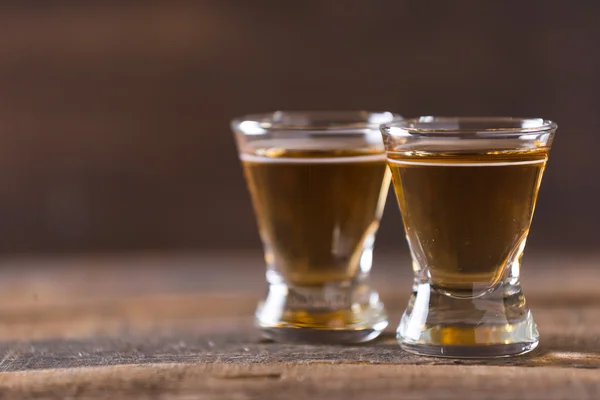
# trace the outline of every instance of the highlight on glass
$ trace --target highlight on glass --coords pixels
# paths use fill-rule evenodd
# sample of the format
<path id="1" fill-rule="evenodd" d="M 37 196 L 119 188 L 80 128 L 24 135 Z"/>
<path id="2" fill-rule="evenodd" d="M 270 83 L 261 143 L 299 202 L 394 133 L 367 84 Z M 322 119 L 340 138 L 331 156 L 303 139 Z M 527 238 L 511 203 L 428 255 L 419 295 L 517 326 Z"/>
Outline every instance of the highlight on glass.
<path id="1" fill-rule="evenodd" d="M 274 113 L 245 116 L 232 121 L 240 158 L 251 197 L 264 250 L 269 289 L 266 299 L 259 304 L 255 317 L 258 326 L 267 338 L 284 341 L 323 342 L 362 342 L 375 338 L 388 324 L 386 313 L 377 293 L 367 283 L 372 264 L 373 247 L 390 181 L 384 148 L 378 128 L 380 124 L 390 122 L 399 117 L 387 112 L 345 111 L 279 111 Z"/>
<path id="2" fill-rule="evenodd" d="M 381 127 L 394 187 L 403 219 L 404 229 L 411 253 L 414 272 L 413 292 L 397 332 L 402 347 L 409 351 L 426 355 L 457 357 L 491 357 L 521 354 L 534 349 L 538 343 L 538 332 L 522 291 L 519 279 L 522 257 L 548 155 L 557 126 L 551 121 L 539 119 L 503 118 L 459 118 L 421 117 L 385 124 Z"/>

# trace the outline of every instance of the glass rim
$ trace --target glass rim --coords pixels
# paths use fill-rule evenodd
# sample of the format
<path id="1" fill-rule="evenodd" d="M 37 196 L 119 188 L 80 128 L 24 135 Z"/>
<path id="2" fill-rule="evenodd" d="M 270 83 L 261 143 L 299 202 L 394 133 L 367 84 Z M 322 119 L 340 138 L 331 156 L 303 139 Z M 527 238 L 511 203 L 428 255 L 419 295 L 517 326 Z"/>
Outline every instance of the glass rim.
<path id="1" fill-rule="evenodd" d="M 542 118 L 528 118 L 495 116 L 483 117 L 454 117 L 420 116 L 422 117 L 411 118 L 385 123 L 380 126 L 381 132 L 386 135 L 395 136 L 399 133 L 402 134 L 417 135 L 440 134 L 444 135 L 457 134 L 467 134 L 480 133 L 492 135 L 510 134 L 539 133 L 552 133 L 557 129 L 558 125 L 554 122 L 550 120 Z M 478 124 L 479 126 L 470 128 L 468 127 L 450 127 L 446 128 L 442 127 L 427 127 L 428 125 L 439 124 L 455 125 L 460 123 L 471 124 Z M 514 126 L 519 123 L 521 126 Z"/>
<path id="2" fill-rule="evenodd" d="M 325 131 L 329 132 L 342 131 L 346 132 L 366 129 L 378 131 L 381 124 L 388 123 L 403 119 L 400 115 L 387 111 L 347 110 L 280 110 L 272 112 L 248 114 L 231 120 L 231 127 L 235 131 L 250 135 L 265 134 L 271 131 Z M 292 119 L 300 120 L 303 122 L 277 122 L 285 117 Z"/>

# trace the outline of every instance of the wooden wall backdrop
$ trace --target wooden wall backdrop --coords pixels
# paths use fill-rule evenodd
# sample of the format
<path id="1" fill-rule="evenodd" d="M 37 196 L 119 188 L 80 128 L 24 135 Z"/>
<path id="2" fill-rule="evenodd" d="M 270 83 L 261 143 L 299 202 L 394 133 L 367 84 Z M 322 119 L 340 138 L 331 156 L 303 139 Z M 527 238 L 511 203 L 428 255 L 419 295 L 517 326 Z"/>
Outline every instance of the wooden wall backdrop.
<path id="1" fill-rule="evenodd" d="M 596 245 L 600 198 L 598 173 L 600 66 L 600 3 L 596 1 L 508 1 L 324 0 L 288 1 L 209 0 L 192 2 L 2 2 L 0 13 L 0 246 L 2 253 L 241 248 L 258 246 L 253 217 L 227 122 L 238 114 L 279 109 L 389 109 L 403 114 L 544 116 L 558 121 L 560 128 L 541 194 L 530 245 L 578 250 Z M 398 246 L 402 236 L 397 206 L 390 201 L 379 239 L 380 247 Z"/>

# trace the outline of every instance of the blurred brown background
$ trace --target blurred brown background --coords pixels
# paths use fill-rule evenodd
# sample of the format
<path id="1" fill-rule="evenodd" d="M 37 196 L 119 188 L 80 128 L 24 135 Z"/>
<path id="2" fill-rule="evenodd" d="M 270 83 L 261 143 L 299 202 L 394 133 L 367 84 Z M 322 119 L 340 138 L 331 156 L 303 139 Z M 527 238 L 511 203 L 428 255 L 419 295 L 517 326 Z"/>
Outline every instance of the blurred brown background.
<path id="1" fill-rule="evenodd" d="M 539 116 L 556 120 L 560 126 L 538 205 L 529 247 L 571 250 L 592 249 L 598 242 L 600 187 L 598 172 L 600 68 L 600 1 L 530 1 L 314 0 L 296 1 L 214 0 L 190 2 L 24 2 L 2 3 L 0 15 L 0 250 L 4 253 L 88 252 L 152 250 L 205 250 L 259 248 L 255 225 L 228 122 L 239 114 L 284 109 L 368 109 L 396 111 L 404 115 L 494 115 Z M 405 248 L 398 209 L 391 195 L 378 241 L 380 248 Z"/>

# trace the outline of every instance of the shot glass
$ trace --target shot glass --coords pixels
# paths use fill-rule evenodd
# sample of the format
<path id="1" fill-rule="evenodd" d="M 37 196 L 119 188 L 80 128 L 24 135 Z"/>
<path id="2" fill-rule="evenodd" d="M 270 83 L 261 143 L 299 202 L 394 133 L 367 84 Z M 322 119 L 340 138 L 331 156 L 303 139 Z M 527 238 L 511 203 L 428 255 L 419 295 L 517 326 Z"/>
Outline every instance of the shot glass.
<path id="1" fill-rule="evenodd" d="M 390 181 L 385 152 L 378 128 L 381 123 L 389 122 L 398 117 L 388 112 L 341 111 L 279 112 L 245 116 L 231 122 L 264 249 L 268 295 L 259 305 L 254 319 L 266 338 L 281 341 L 353 343 L 373 339 L 387 326 L 388 320 L 378 294 L 369 285 L 367 280 L 372 264 L 373 247 Z"/>
<path id="2" fill-rule="evenodd" d="M 413 292 L 397 332 L 397 336 L 404 350 L 425 355 L 456 357 L 497 357 L 521 354 L 534 349 L 538 343 L 538 332 L 522 291 L 519 279 L 521 261 L 549 151 L 557 125 L 551 121 L 539 119 L 501 118 L 457 118 L 421 117 L 386 124 L 381 127 L 394 187 L 403 219 L 405 232 L 411 253 L 414 276 Z"/>

